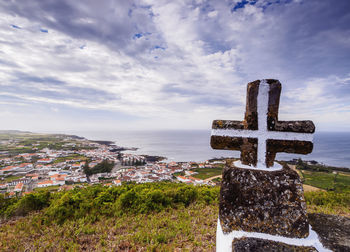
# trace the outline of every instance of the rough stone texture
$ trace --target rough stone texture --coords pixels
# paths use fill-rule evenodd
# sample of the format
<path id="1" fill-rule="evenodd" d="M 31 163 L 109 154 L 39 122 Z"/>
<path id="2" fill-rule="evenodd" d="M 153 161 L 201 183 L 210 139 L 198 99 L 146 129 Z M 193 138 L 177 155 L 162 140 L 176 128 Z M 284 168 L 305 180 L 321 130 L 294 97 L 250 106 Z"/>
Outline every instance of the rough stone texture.
<path id="1" fill-rule="evenodd" d="M 271 123 L 270 124 L 268 123 L 269 130 L 273 130 L 277 131 L 288 132 L 309 133 L 314 133 L 315 131 L 315 126 L 312 121 L 307 120 L 305 121 L 277 121 L 275 124 Z"/>
<path id="2" fill-rule="evenodd" d="M 273 131 L 289 132 L 308 133 L 314 133 L 315 127 L 312 121 L 278 121 L 278 113 L 281 89 L 281 84 L 278 80 L 268 79 L 265 81 L 270 85 L 268 106 L 267 125 L 268 130 Z M 260 82 L 260 79 L 252 82 L 248 83 L 247 88 L 246 109 L 244 121 L 218 120 L 213 121 L 212 128 L 215 129 L 253 130 L 258 130 L 257 100 Z M 256 166 L 257 162 L 257 145 L 255 145 L 255 141 L 247 140 L 237 137 L 233 137 L 211 136 L 211 147 L 214 149 L 218 149 L 237 150 L 241 152 L 241 162 L 246 165 L 251 165 Z M 296 141 L 284 141 L 268 140 L 267 145 L 266 166 L 269 167 L 273 166 L 274 160 L 277 152 L 283 152 L 303 154 L 307 154 L 311 152 L 313 147 L 312 143 L 303 141 L 299 143 Z"/>
<path id="3" fill-rule="evenodd" d="M 273 166 L 273 163 L 275 159 L 276 154 L 279 152 L 291 153 L 304 154 L 308 154 L 312 152 L 313 148 L 313 143 L 309 141 L 302 141 L 280 140 L 267 140 L 267 145 L 266 162 L 267 166 Z"/>
<path id="4" fill-rule="evenodd" d="M 240 151 L 241 153 L 241 160 L 245 160 L 245 163 L 252 163 L 256 162 L 257 156 L 257 139 L 251 138 L 228 137 L 216 136 L 212 136 L 211 139 L 211 145 L 214 149 L 235 150 Z"/>
<path id="5" fill-rule="evenodd" d="M 288 237 L 303 238 L 308 236 L 309 226 L 306 214 L 306 205 L 303 193 L 302 184 L 297 173 L 287 166 L 278 171 L 266 172 L 258 170 L 244 169 L 238 168 L 229 163 L 223 170 L 223 177 L 220 194 L 219 212 L 219 216 L 222 226 L 223 232 L 228 233 L 234 230 L 241 230 L 251 232 L 259 232 Z"/>
<path id="6" fill-rule="evenodd" d="M 280 252 L 312 252 L 317 251 L 316 249 L 312 247 L 300 246 L 295 246 L 279 242 L 256 238 L 242 238 L 238 239 L 234 239 L 232 245 L 232 251 L 235 252 L 275 252 L 279 251 Z"/>
<path id="7" fill-rule="evenodd" d="M 224 120 L 214 120 L 212 124 L 212 128 L 215 129 L 240 129 L 238 130 L 244 129 L 244 125 L 242 121 Z"/>
<path id="8" fill-rule="evenodd" d="M 248 83 L 247 88 L 246 107 L 245 118 L 243 122 L 245 129 L 252 130 L 258 130 L 257 106 L 257 99 L 259 87 L 260 80 L 259 80 L 252 82 Z"/>
<path id="9" fill-rule="evenodd" d="M 322 214 L 309 214 L 308 217 L 313 230 L 318 234 L 321 241 L 324 246 L 329 249 L 333 251 L 346 252 L 350 252 L 350 218 L 338 216 Z"/>

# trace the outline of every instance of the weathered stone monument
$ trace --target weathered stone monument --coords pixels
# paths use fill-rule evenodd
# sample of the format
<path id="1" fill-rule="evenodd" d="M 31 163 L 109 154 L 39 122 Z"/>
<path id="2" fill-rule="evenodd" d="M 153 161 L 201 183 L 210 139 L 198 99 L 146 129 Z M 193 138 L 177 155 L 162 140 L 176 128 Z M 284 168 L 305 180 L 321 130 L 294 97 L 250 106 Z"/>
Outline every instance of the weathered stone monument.
<path id="1" fill-rule="evenodd" d="M 306 205 L 304 197 L 302 184 L 298 175 L 295 171 L 274 161 L 277 152 L 308 154 L 313 150 L 312 135 L 316 129 L 312 121 L 278 121 L 278 111 L 281 88 L 281 84 L 278 80 L 268 79 L 255 81 L 248 84 L 245 117 L 243 121 L 215 120 L 212 128 L 211 145 L 213 149 L 236 150 L 240 151 L 241 156 L 239 161 L 228 163 L 224 169 L 220 194 L 219 215 L 217 234 L 217 251 L 325 251 L 316 234 L 310 227 L 306 213 Z"/>

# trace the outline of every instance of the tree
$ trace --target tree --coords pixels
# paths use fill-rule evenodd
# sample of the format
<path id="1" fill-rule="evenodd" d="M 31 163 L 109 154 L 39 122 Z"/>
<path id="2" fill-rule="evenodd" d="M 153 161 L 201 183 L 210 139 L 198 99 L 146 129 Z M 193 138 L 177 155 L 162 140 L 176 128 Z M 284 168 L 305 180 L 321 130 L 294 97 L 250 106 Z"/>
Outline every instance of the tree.
<path id="1" fill-rule="evenodd" d="M 92 175 L 92 172 L 89 166 L 88 160 L 87 162 L 86 160 L 84 167 L 83 165 L 83 170 L 86 175 L 88 176 Z"/>
<path id="2" fill-rule="evenodd" d="M 84 172 L 87 176 L 89 176 L 93 174 L 108 172 L 111 172 L 114 166 L 114 162 L 110 162 L 106 159 L 92 168 L 89 168 L 88 164 L 86 163 L 83 168 Z"/>

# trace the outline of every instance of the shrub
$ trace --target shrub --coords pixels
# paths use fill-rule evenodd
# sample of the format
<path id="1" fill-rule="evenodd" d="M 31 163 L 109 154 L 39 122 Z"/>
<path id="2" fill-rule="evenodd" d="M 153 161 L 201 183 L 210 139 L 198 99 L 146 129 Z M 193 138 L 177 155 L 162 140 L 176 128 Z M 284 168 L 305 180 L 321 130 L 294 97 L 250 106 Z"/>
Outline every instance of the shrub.
<path id="1" fill-rule="evenodd" d="M 324 206 L 329 207 L 335 207 L 339 206 L 344 207 L 350 207 L 350 192 L 336 193 L 337 192 L 327 191 L 329 192 L 321 191 L 316 191 L 314 192 L 306 192 L 305 194 L 305 198 L 308 205 Z"/>
<path id="2" fill-rule="evenodd" d="M 50 205 L 50 192 L 46 191 L 47 192 L 42 192 L 29 194 L 15 201 L 12 202 L 16 202 L 8 206 L 4 212 L 4 216 L 22 216 L 27 214 L 32 211 L 35 211 L 40 210 Z"/>
<path id="3" fill-rule="evenodd" d="M 44 211 L 45 221 L 50 222 L 55 222 L 61 224 L 70 219 L 77 219 L 86 218 L 86 220 L 92 222 L 96 220 L 101 216 L 106 216 L 121 215 L 131 213 L 135 214 L 142 213 L 158 212 L 170 207 L 186 207 L 195 202 L 200 202 L 206 204 L 211 204 L 217 202 L 220 188 L 204 186 L 197 186 L 165 182 L 141 184 L 130 183 L 115 187 L 104 187 L 100 185 L 96 185 L 64 192 L 54 193 L 44 192 L 29 194 L 22 198 L 6 199 L 0 197 L 0 213 L 4 216 L 25 215 L 32 211 L 40 210 L 46 208 Z"/>

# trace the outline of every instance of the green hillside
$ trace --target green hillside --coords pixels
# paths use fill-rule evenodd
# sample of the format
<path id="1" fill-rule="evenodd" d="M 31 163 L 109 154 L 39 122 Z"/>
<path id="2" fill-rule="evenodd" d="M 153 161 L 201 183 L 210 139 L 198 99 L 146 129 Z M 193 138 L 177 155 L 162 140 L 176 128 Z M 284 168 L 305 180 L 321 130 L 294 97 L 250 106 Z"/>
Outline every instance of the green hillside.
<path id="1" fill-rule="evenodd" d="M 69 191 L 53 193 L 45 191 L 30 194 L 20 198 L 0 199 L 0 213 L 2 220 L 0 227 L 0 247 L 6 251 L 36 251 L 40 250 L 59 251 L 97 250 L 102 251 L 129 251 L 133 249 L 137 251 L 212 251 L 215 247 L 215 236 L 218 211 L 218 201 L 219 187 L 197 186 L 175 183 L 164 183 L 132 184 L 126 184 L 118 187 L 88 186 L 84 188 L 77 188 Z M 322 192 L 310 192 L 305 194 L 308 205 L 308 209 L 312 212 L 320 212 L 350 216 L 350 193 Z"/>

